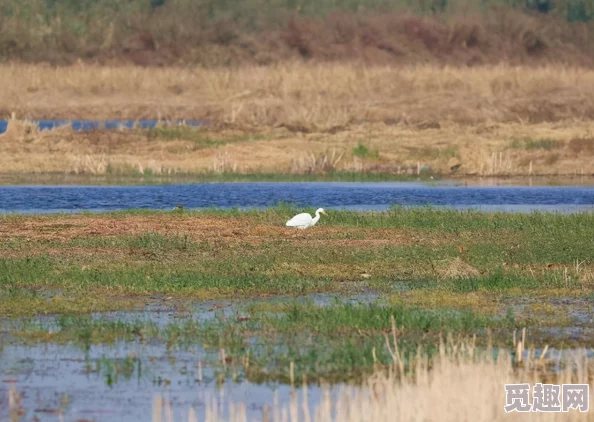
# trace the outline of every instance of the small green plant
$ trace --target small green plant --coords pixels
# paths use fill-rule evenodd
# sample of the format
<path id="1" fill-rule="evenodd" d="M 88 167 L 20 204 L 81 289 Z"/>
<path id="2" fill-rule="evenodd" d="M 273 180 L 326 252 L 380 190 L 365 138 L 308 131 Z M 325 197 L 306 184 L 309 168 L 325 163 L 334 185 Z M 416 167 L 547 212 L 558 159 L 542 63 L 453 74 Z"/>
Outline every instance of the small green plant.
<path id="1" fill-rule="evenodd" d="M 171 141 L 179 140 L 184 141 L 189 141 L 194 143 L 193 151 L 206 148 L 222 146 L 231 143 L 239 143 L 265 139 L 265 136 L 258 134 L 250 134 L 221 138 L 214 137 L 209 135 L 205 128 L 198 128 L 186 126 L 176 126 L 172 127 L 157 127 L 149 130 L 146 138 L 150 141 L 158 140 Z"/>
<path id="2" fill-rule="evenodd" d="M 187 235 L 175 235 L 165 236 L 157 232 L 147 232 L 131 239 L 129 242 L 130 247 L 161 250 L 178 251 L 188 250 L 194 248 L 197 244 Z"/>
<path id="3" fill-rule="evenodd" d="M 357 147 L 353 148 L 352 155 L 356 157 L 363 158 L 370 158 L 375 159 L 379 158 L 379 154 L 378 150 L 371 150 L 362 143 L 360 141 Z"/>
<path id="4" fill-rule="evenodd" d="M 558 148 L 561 146 L 560 142 L 556 140 L 548 138 L 537 139 L 527 138 L 521 139 L 516 139 L 512 141 L 511 147 L 515 149 L 535 150 L 539 149 L 550 150 Z"/>
<path id="5" fill-rule="evenodd" d="M 591 2 L 586 0 L 575 0 L 573 1 L 567 2 L 567 8 L 566 13 L 568 22 L 587 22 L 591 21 L 594 17 L 594 8 Z"/>

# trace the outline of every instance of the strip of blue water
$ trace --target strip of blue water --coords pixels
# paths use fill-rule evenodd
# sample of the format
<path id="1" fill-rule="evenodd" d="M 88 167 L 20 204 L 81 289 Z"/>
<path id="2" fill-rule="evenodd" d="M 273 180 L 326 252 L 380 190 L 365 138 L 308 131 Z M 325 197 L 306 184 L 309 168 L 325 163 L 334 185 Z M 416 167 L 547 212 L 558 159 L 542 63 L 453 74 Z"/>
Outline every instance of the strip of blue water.
<path id="1" fill-rule="evenodd" d="M 135 128 L 150 129 L 156 127 L 158 124 L 166 126 L 170 126 L 174 125 L 181 126 L 190 126 L 195 127 L 207 125 L 210 123 L 204 120 L 179 120 L 175 122 L 158 120 L 120 120 L 114 119 L 104 121 L 82 120 L 45 120 L 31 121 L 41 130 L 48 130 L 63 126 L 70 125 L 74 131 L 85 131 L 101 129 L 130 129 Z M 8 127 L 9 121 L 5 120 L 0 120 L 0 134 L 5 133 Z"/>
<path id="2" fill-rule="evenodd" d="M 324 207 L 329 209 L 380 210 L 394 205 L 411 206 L 428 206 L 462 209 L 472 208 L 493 211 L 516 212 L 547 211 L 573 212 L 594 210 L 594 187 L 432 187 L 419 184 L 379 183 L 200 183 L 196 184 L 149 186 L 22 186 L 0 187 L 0 212 L 10 212 L 29 213 L 97 211 L 136 209 L 171 209 L 179 204 L 187 208 L 229 207 L 246 208 L 262 208 L 277 205 L 282 202 L 293 204 L 298 207 Z"/>

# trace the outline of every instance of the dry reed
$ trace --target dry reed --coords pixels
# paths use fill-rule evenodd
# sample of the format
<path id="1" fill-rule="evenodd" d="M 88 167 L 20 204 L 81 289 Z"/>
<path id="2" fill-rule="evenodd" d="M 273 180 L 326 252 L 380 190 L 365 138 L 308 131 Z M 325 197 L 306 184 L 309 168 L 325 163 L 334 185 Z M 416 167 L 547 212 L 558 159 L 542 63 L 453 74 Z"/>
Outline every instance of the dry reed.
<path id="1" fill-rule="evenodd" d="M 171 67 L 167 68 L 105 67 L 80 64 L 66 68 L 10 64 L 0 66 L 0 112 L 8 116 L 16 112 L 19 119 L 42 118 L 172 118 L 210 118 L 214 125 L 210 130 L 223 142 L 197 149 L 190 139 L 155 140 L 140 131 L 76 133 L 63 129 L 39 133 L 33 127 L 15 122 L 16 129 L 0 136 L 0 167 L 3 173 L 52 172 L 103 174 L 109 171 L 162 174 L 235 171 L 252 172 L 312 173 L 336 170 L 416 174 L 425 167 L 445 174 L 461 163 L 459 174 L 494 175 L 581 175 L 594 173 L 594 70 L 556 66 L 536 68 L 501 66 L 462 68 L 427 66 L 390 67 L 349 64 L 306 64 L 299 62 L 274 66 L 210 69 Z M 264 133 L 266 137 L 224 146 L 225 136 L 237 137 L 237 133 Z M 361 141 L 380 153 L 371 158 L 352 156 L 351 151 Z"/>
<path id="2" fill-rule="evenodd" d="M 293 391 L 289 405 L 281 406 L 275 401 L 270 409 L 265 408 L 261 421 L 308 422 L 413 421 L 470 421 L 537 420 L 594 421 L 594 413 L 571 410 L 567 413 L 506 413 L 504 409 L 506 402 L 504 384 L 528 383 L 531 387 L 538 382 L 551 382 L 551 374 L 546 371 L 551 359 L 546 358 L 548 347 L 543 348 L 539 356 L 532 350 L 525 350 L 526 334 L 524 329 L 519 339 L 514 331 L 515 358 L 502 349 L 494 359 L 492 349 L 479 350 L 472 339 L 461 340 L 450 337 L 440 344 L 439 354 L 430 359 L 423 355 L 420 349 L 411 360 L 411 371 L 404 371 L 404 358 L 399 351 L 394 319 L 391 338 L 386 337 L 386 342 L 394 359 L 394 364 L 388 372 L 379 369 L 362 387 L 345 387 L 337 399 L 332 400 L 328 389 L 324 390 L 319 405 L 311 409 L 308 400 L 307 384 L 303 385 L 300 404 L 297 392 Z M 565 357 L 566 366 L 554 376 L 553 383 L 558 384 L 568 383 L 589 384 L 591 393 L 594 387 L 590 374 L 592 363 L 588 361 L 585 351 L 577 351 Z M 249 420 L 246 403 L 230 403 L 214 398 L 206 403 L 205 422 L 245 422 Z M 153 422 L 161 422 L 165 412 L 167 422 L 174 420 L 174 412 L 166 396 L 156 395 L 153 402 Z M 186 412 L 188 422 L 198 422 L 197 413 L 193 408 Z M 228 404 L 228 415 L 224 415 L 223 404 Z"/>
<path id="3" fill-rule="evenodd" d="M 9 64 L 0 66 L 0 111 L 6 115 L 16 111 L 18 116 L 28 118 L 157 118 L 162 117 L 211 119 L 215 122 L 254 126 L 289 125 L 307 130 L 336 128 L 349 123 L 376 121 L 392 123 L 421 123 L 428 127 L 436 126 L 434 122 L 480 123 L 489 122 L 538 122 L 568 119 L 588 119 L 594 117 L 594 71 L 575 67 L 550 66 L 537 68 L 498 66 L 459 68 L 431 66 L 366 66 L 354 64 L 307 64 L 296 62 L 274 66 L 208 69 L 183 67 L 143 68 L 130 66 L 104 67 L 80 64 L 64 68 L 36 65 Z"/>

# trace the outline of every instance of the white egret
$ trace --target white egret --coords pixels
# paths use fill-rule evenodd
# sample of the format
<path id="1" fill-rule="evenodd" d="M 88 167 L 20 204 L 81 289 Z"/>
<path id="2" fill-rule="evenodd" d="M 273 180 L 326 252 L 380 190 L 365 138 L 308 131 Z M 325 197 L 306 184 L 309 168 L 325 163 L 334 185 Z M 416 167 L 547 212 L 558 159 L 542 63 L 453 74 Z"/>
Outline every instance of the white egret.
<path id="1" fill-rule="evenodd" d="M 287 220 L 286 226 L 291 227 L 296 227 L 299 229 L 305 229 L 309 227 L 313 226 L 317 223 L 320 218 L 320 214 L 328 215 L 323 208 L 318 208 L 315 213 L 315 217 L 312 218 L 311 214 L 306 213 L 302 213 L 298 214 L 293 217 L 288 221 Z"/>

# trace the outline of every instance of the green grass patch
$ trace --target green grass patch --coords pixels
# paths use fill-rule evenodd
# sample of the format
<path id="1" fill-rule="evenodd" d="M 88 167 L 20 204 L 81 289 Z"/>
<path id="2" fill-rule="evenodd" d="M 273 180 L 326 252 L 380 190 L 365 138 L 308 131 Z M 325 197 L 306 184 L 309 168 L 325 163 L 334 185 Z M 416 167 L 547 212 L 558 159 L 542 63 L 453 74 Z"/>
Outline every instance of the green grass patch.
<path id="1" fill-rule="evenodd" d="M 537 139 L 527 138 L 513 140 L 511 144 L 511 148 L 517 149 L 534 150 L 546 150 L 548 151 L 559 148 L 561 147 L 561 143 L 556 140 L 548 138 Z"/>
<path id="2" fill-rule="evenodd" d="M 39 287 L 31 288 L 13 286 L 0 286 L 0 315 L 11 317 L 26 317 L 34 315 L 50 314 L 55 315 L 84 315 L 99 312 L 109 312 L 139 308 L 146 302 L 128 297 L 116 298 L 110 295 L 90 295 L 82 293 L 78 294 L 65 294 L 59 289 L 55 289 Z"/>
<path id="3" fill-rule="evenodd" d="M 442 179 L 440 174 L 432 172 L 423 172 L 419 175 L 404 175 L 376 172 L 357 172 L 335 171 L 302 174 L 286 173 L 244 173 L 227 171 L 223 172 L 210 171 L 198 173 L 181 173 L 176 171 L 169 175 L 164 175 L 151 169 L 144 169 L 144 173 L 140 173 L 137 167 L 110 167 L 108 173 L 102 176 L 80 175 L 50 174 L 36 175 L 32 174 L 18 175 L 0 175 L 0 185 L 28 185 L 32 184 L 49 185 L 63 184 L 68 185 L 162 185 L 186 183 L 200 183 L 217 182 L 222 183 L 245 182 L 380 182 L 397 181 L 408 182 L 412 181 L 431 182 Z"/>
<path id="4" fill-rule="evenodd" d="M 386 346 L 386 336 L 392 341 L 392 318 L 394 318 L 400 351 L 406 363 L 422 347 L 424 353 L 431 355 L 439 350 L 440 337 L 467 338 L 476 335 L 476 345 L 480 348 L 490 343 L 496 347 L 511 348 L 512 331 L 527 326 L 531 334 L 539 325 L 539 321 L 534 319 L 517 320 L 513 311 L 498 315 L 487 315 L 464 309 L 427 309 L 401 302 L 393 303 L 380 301 L 368 304 L 338 303 L 317 306 L 312 300 L 300 303 L 289 301 L 266 308 L 246 304 L 233 310 L 215 311 L 214 317 L 194 314 L 191 310 L 179 313 L 176 322 L 159 323 L 159 314 L 147 318 L 123 321 L 111 318 L 62 316 L 53 320 L 27 319 L 1 325 L 5 334 L 16 341 L 26 344 L 42 344 L 46 343 L 74 345 L 87 354 L 94 345 L 112 345 L 125 342 L 137 342 L 159 348 L 174 364 L 176 351 L 201 349 L 199 359 L 214 370 L 217 378 L 246 379 L 255 382 L 273 381 L 290 382 L 289 366 L 293 363 L 295 379 L 299 381 L 305 375 L 309 382 L 323 380 L 335 382 L 360 380 L 375 369 L 391 365 L 393 361 Z M 91 371 L 103 373 L 107 383 L 117 382 L 117 376 L 129 378 L 140 365 L 150 366 L 150 361 L 142 353 L 119 359 L 89 359 L 88 365 Z M 557 310 L 535 306 L 535 311 L 554 314 Z M 531 341 L 539 341 L 535 333 L 531 335 Z M 550 346 L 556 345 L 555 341 L 547 338 Z M 223 349 L 225 360 L 220 358 Z"/>
<path id="5" fill-rule="evenodd" d="M 149 141 L 160 140 L 170 141 L 175 140 L 188 141 L 193 143 L 193 151 L 206 148 L 215 147 L 231 144 L 270 139 L 267 136 L 259 134 L 244 134 L 236 136 L 226 137 L 214 137 L 205 129 L 186 126 L 174 126 L 172 127 L 157 127 L 149 130 L 147 136 Z"/>
<path id="6" fill-rule="evenodd" d="M 364 144 L 360 142 L 357 146 L 358 147 L 353 148 L 352 153 L 353 156 L 365 159 L 378 159 L 379 157 L 379 151 L 377 150 L 371 150 L 364 145 Z"/>
<path id="7" fill-rule="evenodd" d="M 385 212 L 330 211 L 314 228 L 304 232 L 291 231 L 283 226 L 291 216 L 304 210 L 285 204 L 265 210 L 209 209 L 205 210 L 159 211 L 137 210 L 96 214 L 35 216 L 7 215 L 0 217 L 0 224 L 10 231 L 12 227 L 37 227 L 33 237 L 0 237 L 0 296 L 11 298 L 0 303 L 0 316 L 45 313 L 75 313 L 78 305 L 80 313 L 109 308 L 109 298 L 127 298 L 132 302 L 149 295 L 166 295 L 197 298 L 251 297 L 329 292 L 345 293 L 372 289 L 390 294 L 396 290 L 440 289 L 457 296 L 485 292 L 495 295 L 516 291 L 531 294 L 561 291 L 585 297 L 594 290 L 594 243 L 594 214 L 511 214 L 395 207 Z M 90 218 L 112 227 L 107 233 L 67 235 L 72 230 L 79 231 Z M 141 222 L 143 229 L 135 234 L 116 234 L 119 227 L 126 230 Z M 124 306 L 114 302 L 115 309 Z"/>
<path id="8" fill-rule="evenodd" d="M 484 333 L 486 328 L 512 328 L 513 324 L 510 319 L 486 317 L 466 311 L 445 311 L 427 310 L 401 305 L 377 304 L 361 305 L 338 304 L 321 307 L 310 303 L 293 303 L 286 304 L 274 313 L 251 311 L 222 316 L 221 312 L 213 319 L 202 320 L 188 315 L 174 323 L 158 324 L 150 319 L 125 322 L 89 317 L 58 317 L 55 322 L 41 322 L 37 320 L 26 320 L 12 326 L 7 331 L 13 337 L 24 343 L 41 343 L 72 344 L 87 352 L 95 345 L 137 341 L 163 346 L 170 351 L 201 346 L 205 352 L 203 356 L 206 363 L 222 371 L 234 369 L 241 372 L 241 376 L 253 381 L 277 380 L 287 382 L 289 378 L 288 368 L 291 362 L 295 364 L 295 375 L 299 378 L 306 373 L 311 381 L 321 379 L 340 381 L 360 377 L 371 372 L 378 365 L 388 365 L 393 361 L 385 345 L 385 334 L 391 332 L 391 318 L 395 317 L 402 340 L 401 349 L 405 357 L 416 352 L 417 347 L 422 343 L 428 351 L 436 351 L 440 332 L 467 335 L 479 331 Z M 89 362 L 94 368 L 108 364 L 112 379 L 115 374 L 133 368 L 132 362 L 110 362 L 101 361 Z M 226 362 L 220 362 L 220 350 L 225 350 Z"/>

